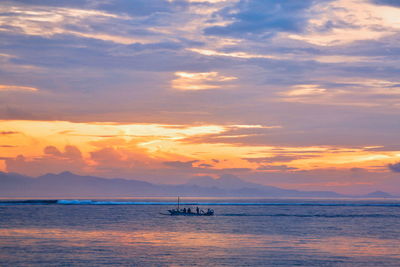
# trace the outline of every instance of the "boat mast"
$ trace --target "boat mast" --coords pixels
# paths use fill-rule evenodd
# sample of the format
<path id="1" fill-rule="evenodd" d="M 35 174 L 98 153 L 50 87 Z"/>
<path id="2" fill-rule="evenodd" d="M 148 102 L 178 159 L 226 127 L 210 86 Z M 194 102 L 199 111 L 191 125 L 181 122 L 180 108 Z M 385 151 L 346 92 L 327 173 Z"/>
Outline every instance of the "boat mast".
<path id="1" fill-rule="evenodd" d="M 179 195 L 178 198 L 178 210 L 179 212 L 180 199 Z"/>

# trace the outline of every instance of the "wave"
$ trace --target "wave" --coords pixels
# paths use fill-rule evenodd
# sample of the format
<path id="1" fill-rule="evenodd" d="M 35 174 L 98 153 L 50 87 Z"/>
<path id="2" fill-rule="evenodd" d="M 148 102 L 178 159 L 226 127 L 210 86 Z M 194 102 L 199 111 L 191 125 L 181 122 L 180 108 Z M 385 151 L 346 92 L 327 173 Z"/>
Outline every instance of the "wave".
<path id="1" fill-rule="evenodd" d="M 84 200 L 59 200 L 58 199 L 57 204 L 64 205 L 177 205 L 177 203 L 169 202 L 141 202 L 121 201 L 104 201 Z M 188 204 L 186 205 L 190 205 L 192 204 Z"/>
<path id="2" fill-rule="evenodd" d="M 0 205 L 168 205 L 173 206 L 179 204 L 176 202 L 162 202 L 140 201 L 120 201 L 86 200 L 61 200 L 38 200 L 0 200 Z M 350 202 L 342 203 L 318 203 L 314 202 L 296 203 L 291 202 L 283 203 L 275 203 L 271 202 L 265 203 L 249 203 L 231 202 L 227 203 L 211 202 L 181 202 L 180 205 L 213 206 L 338 206 L 347 207 L 345 206 L 354 207 L 365 207 L 369 206 L 376 207 L 400 207 L 400 203 L 348 203 Z"/>
<path id="3" fill-rule="evenodd" d="M 58 200 L 38 200 L 34 199 L 32 200 L 0 200 L 0 205 L 51 205 L 58 204 Z"/>

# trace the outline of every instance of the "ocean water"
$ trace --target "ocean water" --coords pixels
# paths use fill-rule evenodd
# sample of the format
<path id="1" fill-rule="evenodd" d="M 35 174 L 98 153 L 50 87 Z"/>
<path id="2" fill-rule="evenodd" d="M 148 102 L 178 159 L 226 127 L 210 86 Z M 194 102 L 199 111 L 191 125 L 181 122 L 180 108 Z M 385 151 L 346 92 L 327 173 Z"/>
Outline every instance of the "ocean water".
<path id="1" fill-rule="evenodd" d="M 400 266 L 400 200 L 390 199 L 359 200 L 309 199 L 198 199 L 184 198 L 185 206 L 195 208 L 198 204 L 201 209 L 213 208 L 216 215 L 211 217 L 181 216 L 170 216 L 162 215 L 167 209 L 175 207 L 175 199 L 155 199 L 79 200 L 22 201 L 18 200 L 0 200 L 0 266 L 202 266 Z"/>

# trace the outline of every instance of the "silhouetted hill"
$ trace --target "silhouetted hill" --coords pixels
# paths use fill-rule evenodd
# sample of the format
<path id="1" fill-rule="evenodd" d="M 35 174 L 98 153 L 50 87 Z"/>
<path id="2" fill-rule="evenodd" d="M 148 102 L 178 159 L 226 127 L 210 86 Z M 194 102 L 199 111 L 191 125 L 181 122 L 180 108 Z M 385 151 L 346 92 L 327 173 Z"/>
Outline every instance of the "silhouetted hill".
<path id="1" fill-rule="evenodd" d="M 83 197 L 120 196 L 131 196 L 140 192 L 157 192 L 157 186 L 143 181 L 119 179 L 108 179 L 91 176 L 82 176 L 74 174 L 70 172 L 63 172 L 59 174 L 48 174 L 35 178 L 20 176 L 14 174 L 10 175 L 3 173 L 0 174 L 0 182 L 2 186 L 0 188 L 0 195 L 3 197 L 11 197 L 15 196 L 26 197 L 75 197 L 79 196 Z"/>
<path id="2" fill-rule="evenodd" d="M 204 176 L 196 177 L 190 180 L 189 180 L 187 184 L 200 186 L 206 188 L 216 188 L 224 190 L 229 190 L 229 194 L 230 193 L 236 196 L 260 196 L 283 197 L 344 197 L 336 192 L 326 191 L 305 191 L 291 190 L 270 186 L 266 186 L 254 183 L 244 181 L 237 177 L 233 175 L 222 175 L 219 179 L 214 179 L 208 176 Z"/>
<path id="3" fill-rule="evenodd" d="M 363 196 L 363 197 L 372 198 L 393 198 L 394 196 L 385 192 L 381 191 L 375 191 L 370 193 L 369 193 Z"/>
<path id="4" fill-rule="evenodd" d="M 123 179 L 119 178 L 109 179 L 92 176 L 83 176 L 74 174 L 70 172 L 64 172 L 57 174 L 48 174 L 34 178 L 12 173 L 8 173 L 0 172 L 0 197 L 49 197 L 53 198 L 72 197 L 124 197 L 147 196 L 191 196 L 236 197 L 329 197 L 333 198 L 348 197 L 331 191 L 307 191 L 291 190 L 270 186 L 265 186 L 244 181 L 233 175 L 222 175 L 218 180 L 207 176 L 197 177 L 190 180 L 185 184 L 177 185 L 162 185 L 149 183 L 144 181 Z M 384 192 L 374 192 L 361 197 L 394 197 Z"/>
<path id="5" fill-rule="evenodd" d="M 203 187 L 215 187 L 228 190 L 232 190 L 244 188 L 257 188 L 261 186 L 261 185 L 244 181 L 233 175 L 225 174 L 226 175 L 222 175 L 219 179 L 215 179 L 209 176 L 201 176 L 195 177 L 190 180 L 185 184 L 188 185 L 195 185 Z"/>

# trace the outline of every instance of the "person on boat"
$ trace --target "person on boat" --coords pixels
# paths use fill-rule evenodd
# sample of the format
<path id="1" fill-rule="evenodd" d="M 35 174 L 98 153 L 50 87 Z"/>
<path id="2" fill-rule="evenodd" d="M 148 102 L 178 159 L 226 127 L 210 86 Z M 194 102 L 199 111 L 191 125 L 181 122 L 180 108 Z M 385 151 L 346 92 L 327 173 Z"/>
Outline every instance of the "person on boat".
<path id="1" fill-rule="evenodd" d="M 197 205 L 196 209 L 196 213 L 199 214 L 200 213 L 199 208 Z"/>
<path id="2" fill-rule="evenodd" d="M 186 208 L 184 208 L 183 211 L 183 213 L 186 213 Z"/>
<path id="3" fill-rule="evenodd" d="M 191 214 L 189 213 L 191 213 L 191 209 L 189 208 L 188 207 L 187 213 Z"/>

